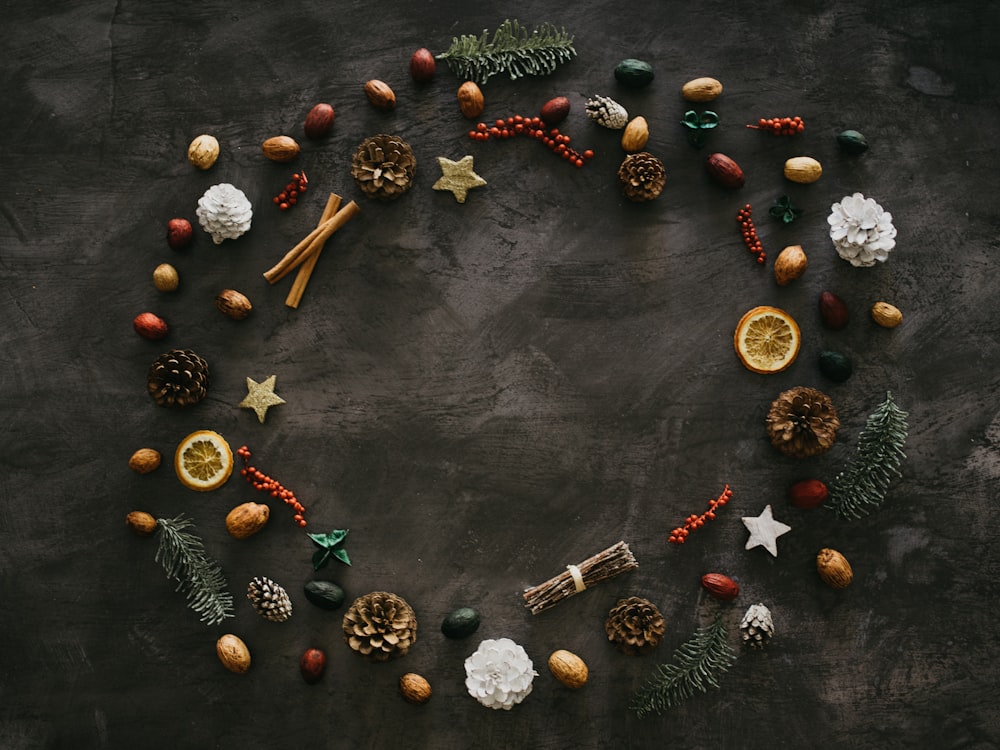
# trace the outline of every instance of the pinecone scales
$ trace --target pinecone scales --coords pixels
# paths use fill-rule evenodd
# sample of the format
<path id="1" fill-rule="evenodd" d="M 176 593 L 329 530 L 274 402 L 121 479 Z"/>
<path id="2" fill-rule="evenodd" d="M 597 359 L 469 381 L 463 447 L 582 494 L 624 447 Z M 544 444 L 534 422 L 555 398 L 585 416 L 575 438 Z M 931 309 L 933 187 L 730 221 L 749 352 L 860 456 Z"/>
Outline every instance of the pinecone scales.
<path id="1" fill-rule="evenodd" d="M 639 152 L 629 155 L 622 163 L 618 171 L 618 177 L 623 191 L 626 197 L 635 202 L 642 202 L 655 199 L 661 194 L 665 184 L 666 178 L 664 165 L 659 159 L 648 152 Z"/>
<path id="2" fill-rule="evenodd" d="M 596 95 L 586 102 L 585 109 L 587 116 L 603 127 L 616 130 L 624 128 L 628 122 L 628 114 L 626 109 L 619 103 L 605 96 Z"/>
<path id="3" fill-rule="evenodd" d="M 744 644 L 753 649 L 763 649 L 770 641 L 774 633 L 774 627 L 771 612 L 763 603 L 751 605 L 744 615 L 740 624 L 741 636 Z"/>
<path id="4" fill-rule="evenodd" d="M 767 430 L 772 445 L 788 456 L 795 458 L 804 458 L 822 454 L 831 448 L 835 441 L 840 424 L 837 413 L 830 398 L 821 391 L 806 387 L 798 387 L 782 392 L 772 404 L 766 420 Z"/>
<path id="5" fill-rule="evenodd" d="M 195 405 L 206 396 L 209 379 L 209 371 L 207 362 L 193 351 L 174 349 L 159 356 L 150 366 L 147 377 L 147 389 L 158 405 L 166 407 L 185 407 Z"/>
<path id="6" fill-rule="evenodd" d="M 416 640 L 417 634 L 417 623 L 414 611 L 404 599 L 390 592 L 376 591 L 356 599 L 344 616 L 342 624 L 344 639 L 353 650 L 372 661 L 386 661 L 392 658 L 405 655 Z"/>
<path id="7" fill-rule="evenodd" d="M 357 149 L 352 159 L 351 173 L 358 186 L 367 196 L 384 200 L 391 200 L 399 197 L 411 187 L 416 167 L 416 159 L 412 149 L 404 140 L 395 135 L 379 134 L 364 140 Z"/>
<path id="8" fill-rule="evenodd" d="M 247 597 L 256 612 L 265 619 L 275 622 L 282 622 L 288 620 L 292 614 L 292 604 L 286 591 L 283 587 L 266 577 L 255 577 L 248 586 Z"/>
<path id="9" fill-rule="evenodd" d="M 660 642 L 665 632 L 665 622 L 661 613 L 653 603 L 639 596 L 620 600 L 611 610 L 605 624 L 605 628 L 608 640 L 616 644 L 618 648 L 626 654 L 635 655 L 653 650 Z"/>

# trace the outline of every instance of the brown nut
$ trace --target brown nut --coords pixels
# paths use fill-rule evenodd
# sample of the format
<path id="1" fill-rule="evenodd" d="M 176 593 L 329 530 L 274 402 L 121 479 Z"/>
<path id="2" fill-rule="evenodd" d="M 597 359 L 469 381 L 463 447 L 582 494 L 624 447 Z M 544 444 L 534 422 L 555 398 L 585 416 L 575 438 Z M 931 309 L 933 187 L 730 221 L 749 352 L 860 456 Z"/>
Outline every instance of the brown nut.
<path id="1" fill-rule="evenodd" d="M 434 77 L 436 70 L 436 62 L 433 54 L 427 48 L 420 48 L 413 53 L 410 62 L 410 71 L 412 79 L 419 83 L 425 83 L 429 81 Z"/>
<path id="2" fill-rule="evenodd" d="M 847 559 L 838 551 L 828 548 L 820 549 L 816 559 L 817 570 L 821 579 L 834 589 L 844 589 L 852 583 L 853 577 L 853 571 Z"/>
<path id="3" fill-rule="evenodd" d="M 401 676 L 399 683 L 399 688 L 402 695 L 408 702 L 417 705 L 423 704 L 429 700 L 432 694 L 432 690 L 428 681 L 420 675 L 415 673 L 407 673 Z"/>
<path id="4" fill-rule="evenodd" d="M 126 525 L 135 533 L 141 536 L 148 536 L 152 534 L 156 531 L 158 525 L 156 519 L 149 513 L 138 511 L 133 511 L 126 515 Z"/>
<path id="5" fill-rule="evenodd" d="M 723 86 L 721 82 L 716 79 L 709 77 L 701 77 L 685 83 L 681 90 L 682 96 L 685 100 L 693 102 L 710 102 L 717 98 L 723 91 Z"/>
<path id="6" fill-rule="evenodd" d="M 190 163 L 200 169 L 206 170 L 213 166 L 219 155 L 220 149 L 218 140 L 213 136 L 207 134 L 203 134 L 196 137 L 189 145 L 187 155 Z"/>
<path id="7" fill-rule="evenodd" d="M 784 248 L 779 254 L 775 260 L 773 271 L 776 282 L 779 286 L 787 285 L 804 274 L 808 264 L 808 259 L 801 245 L 793 245 Z"/>
<path id="8" fill-rule="evenodd" d="M 130 468 L 140 474 L 146 474 L 151 472 L 158 468 L 161 462 L 161 454 L 154 449 L 148 448 L 142 448 L 135 451 L 130 458 L 128 464 Z"/>
<path id="9" fill-rule="evenodd" d="M 270 508 L 265 504 L 259 504 L 252 502 L 247 502 L 233 508 L 226 517 L 225 522 L 228 533 L 236 539 L 245 539 L 259 532 L 266 524 L 269 519 Z"/>
<path id="10" fill-rule="evenodd" d="M 802 184 L 807 184 L 815 182 L 821 177 L 823 171 L 820 162 L 810 157 L 802 156 L 788 159 L 785 163 L 784 168 L 784 176 L 791 181 Z"/>
<path id="11" fill-rule="evenodd" d="M 839 297 L 833 293 L 828 291 L 823 291 L 819 298 L 818 306 L 821 319 L 824 326 L 831 330 L 840 330 L 846 327 L 849 321 L 849 312 L 846 303 Z"/>
<path id="12" fill-rule="evenodd" d="M 648 123 L 645 118 L 641 116 L 637 116 L 630 121 L 624 130 L 621 140 L 621 145 L 624 151 L 628 153 L 634 153 L 642 150 L 647 144 L 649 137 Z"/>
<path id="13" fill-rule="evenodd" d="M 225 668 L 232 672 L 239 674 L 246 673 L 251 667 L 251 655 L 245 643 L 238 636 L 231 634 L 225 634 L 218 639 L 216 646 L 217 656 Z"/>
<path id="14" fill-rule="evenodd" d="M 707 167 L 710 174 L 716 182 L 725 187 L 733 189 L 743 188 L 745 182 L 745 177 L 743 171 L 735 161 L 723 153 L 712 153 L 707 160 Z"/>
<path id="15" fill-rule="evenodd" d="M 586 663 L 577 655 L 567 650 L 555 650 L 548 659 L 548 667 L 555 678 L 566 687 L 576 689 L 582 688 L 587 683 L 589 672 Z"/>
<path id="16" fill-rule="evenodd" d="M 174 266 L 164 263 L 157 266 L 153 272 L 153 282 L 156 289 L 162 292 L 172 292 L 177 290 L 179 286 L 179 274 Z"/>
<path id="17" fill-rule="evenodd" d="M 269 138 L 262 143 L 262 150 L 265 157 L 274 162 L 287 162 L 292 160 L 299 154 L 300 148 L 298 144 L 293 138 L 284 135 L 280 135 Z"/>
<path id="18" fill-rule="evenodd" d="M 333 106 L 327 103 L 318 103 L 308 112 L 304 125 L 304 132 L 306 136 L 311 139 L 319 139 L 327 135 L 333 125 L 335 118 L 335 112 Z"/>
<path id="19" fill-rule="evenodd" d="M 485 106 L 483 93 L 477 84 L 471 81 L 466 81 L 459 88 L 456 95 L 459 103 L 462 114 L 469 119 L 474 119 L 481 115 Z"/>
<path id="20" fill-rule="evenodd" d="M 719 573 L 709 573 L 702 576 L 701 581 L 702 587 L 710 594 L 714 597 L 723 601 L 731 601 L 738 597 L 740 589 L 737 583 L 727 576 Z"/>
<path id="21" fill-rule="evenodd" d="M 888 303 L 879 301 L 875 303 L 871 309 L 871 315 L 874 321 L 879 325 L 886 328 L 894 328 L 902 323 L 903 319 L 903 314 L 898 308 Z"/>
<path id="22" fill-rule="evenodd" d="M 248 317 L 252 310 L 252 306 L 248 298 L 240 292 L 230 289 L 225 289 L 218 294 L 216 298 L 216 306 L 218 310 L 234 320 L 242 320 Z"/>
<path id="23" fill-rule="evenodd" d="M 396 98 L 394 92 L 385 82 L 375 79 L 367 81 L 364 85 L 364 91 L 370 103 L 378 109 L 387 110 L 394 110 L 396 103 Z"/>
<path id="24" fill-rule="evenodd" d="M 552 98 L 541 107 L 540 116 L 541 120 L 551 127 L 556 125 L 568 116 L 571 106 L 570 100 L 564 96 Z"/>

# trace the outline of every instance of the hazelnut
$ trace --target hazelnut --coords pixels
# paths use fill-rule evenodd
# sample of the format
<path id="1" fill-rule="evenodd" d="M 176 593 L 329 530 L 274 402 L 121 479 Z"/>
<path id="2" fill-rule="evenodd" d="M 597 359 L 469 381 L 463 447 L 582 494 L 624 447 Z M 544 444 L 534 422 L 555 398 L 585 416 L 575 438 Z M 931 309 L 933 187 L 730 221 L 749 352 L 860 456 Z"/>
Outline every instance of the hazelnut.
<path id="1" fill-rule="evenodd" d="M 153 282 L 156 289 L 162 292 L 172 292 L 177 290 L 179 286 L 179 275 L 175 267 L 166 263 L 158 265 L 154 270 L 153 275 Z"/>
<path id="2" fill-rule="evenodd" d="M 196 137 L 189 145 L 187 155 L 190 163 L 200 169 L 206 170 L 212 167 L 218 158 L 220 150 L 218 140 L 213 136 L 207 134 L 203 134 Z"/>
<path id="3" fill-rule="evenodd" d="M 151 472 L 158 468 L 161 462 L 161 454 L 154 449 L 148 448 L 141 448 L 133 453 L 129 460 L 128 464 L 130 468 L 140 474 L 146 474 Z"/>
<path id="4" fill-rule="evenodd" d="M 218 294 L 216 298 L 216 306 L 219 311 L 231 318 L 235 320 L 242 320 L 248 317 L 252 310 L 252 306 L 248 298 L 240 292 L 230 289 L 225 289 Z"/>

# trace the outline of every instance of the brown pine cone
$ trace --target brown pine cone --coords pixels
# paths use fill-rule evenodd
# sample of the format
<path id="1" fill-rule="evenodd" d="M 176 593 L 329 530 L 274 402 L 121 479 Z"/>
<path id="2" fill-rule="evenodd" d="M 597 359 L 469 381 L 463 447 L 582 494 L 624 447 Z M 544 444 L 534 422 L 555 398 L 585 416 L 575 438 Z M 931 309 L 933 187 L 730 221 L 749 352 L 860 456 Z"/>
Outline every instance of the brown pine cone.
<path id="1" fill-rule="evenodd" d="M 655 199 L 660 195 L 664 187 L 666 178 L 664 165 L 658 158 L 647 152 L 643 151 L 627 156 L 618 170 L 618 175 L 624 194 L 631 200 L 635 202 L 641 202 Z"/>
<path id="2" fill-rule="evenodd" d="M 360 189 L 370 197 L 386 200 L 391 200 L 399 197 L 411 187 L 416 165 L 416 159 L 411 147 L 398 136 L 381 134 L 368 138 L 360 144 L 352 159 L 351 173 Z"/>
<path id="3" fill-rule="evenodd" d="M 818 390 L 806 387 L 797 387 L 782 392 L 772 404 L 766 420 L 767 430 L 772 444 L 786 455 L 795 458 L 804 458 L 821 454 L 832 448 L 840 423 L 837 413 L 829 397 Z"/>
<path id="4" fill-rule="evenodd" d="M 665 621 L 659 610 L 651 601 L 638 597 L 631 597 L 621 600 L 611 609 L 605 624 L 605 628 L 609 641 L 614 642 L 620 650 L 627 654 L 636 655 L 650 651 L 658 645 L 665 631 Z"/>
<path id="5" fill-rule="evenodd" d="M 209 374 L 207 362 L 191 350 L 183 350 L 175 349 L 161 355 L 150 367 L 147 378 L 147 389 L 158 405 L 168 407 L 182 407 L 191 406 L 201 401 L 207 393 Z"/>
<path id="6" fill-rule="evenodd" d="M 378 591 L 357 598 L 344 616 L 342 624 L 344 639 L 353 650 L 373 661 L 386 661 L 392 658 L 405 655 L 416 640 L 417 623 L 414 611 L 404 599 L 390 592 Z"/>

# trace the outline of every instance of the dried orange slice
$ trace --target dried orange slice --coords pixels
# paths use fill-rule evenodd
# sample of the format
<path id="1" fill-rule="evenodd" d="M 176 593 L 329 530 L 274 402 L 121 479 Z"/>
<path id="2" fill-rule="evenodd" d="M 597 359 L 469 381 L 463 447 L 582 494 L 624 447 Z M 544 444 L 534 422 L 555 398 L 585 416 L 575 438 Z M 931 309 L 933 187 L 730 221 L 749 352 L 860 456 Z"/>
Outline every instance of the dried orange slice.
<path id="1" fill-rule="evenodd" d="M 233 468 L 233 454 L 227 441 L 218 433 L 208 430 L 199 430 L 185 437 L 177 447 L 174 463 L 176 473 L 181 482 L 188 488 L 199 491 L 208 491 L 218 488 L 228 480 Z"/>
<path id="2" fill-rule="evenodd" d="M 795 320 L 783 310 L 769 306 L 758 306 L 745 313 L 738 323 L 734 335 L 734 346 L 741 363 L 750 370 L 759 373 L 775 373 L 786 369 L 796 358 L 800 348 L 800 330 Z"/>

